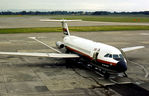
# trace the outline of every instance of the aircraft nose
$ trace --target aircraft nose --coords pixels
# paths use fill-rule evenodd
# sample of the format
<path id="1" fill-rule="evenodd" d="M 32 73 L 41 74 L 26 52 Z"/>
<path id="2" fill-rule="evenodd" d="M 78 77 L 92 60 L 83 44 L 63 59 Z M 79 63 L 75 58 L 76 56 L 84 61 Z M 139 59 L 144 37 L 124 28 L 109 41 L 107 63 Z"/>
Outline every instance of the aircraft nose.
<path id="1" fill-rule="evenodd" d="M 125 72 L 127 70 L 127 66 L 125 61 L 123 60 L 122 60 L 118 62 L 116 66 L 117 71 L 120 72 Z"/>

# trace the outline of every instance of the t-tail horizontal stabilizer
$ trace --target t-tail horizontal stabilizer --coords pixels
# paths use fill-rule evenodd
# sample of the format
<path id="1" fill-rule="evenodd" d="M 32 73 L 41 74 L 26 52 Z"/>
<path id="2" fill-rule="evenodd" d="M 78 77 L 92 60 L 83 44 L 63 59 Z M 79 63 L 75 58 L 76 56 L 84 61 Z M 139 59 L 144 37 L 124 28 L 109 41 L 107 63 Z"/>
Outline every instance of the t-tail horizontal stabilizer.
<path id="1" fill-rule="evenodd" d="M 60 20 L 56 20 L 46 19 L 42 19 L 39 21 L 50 22 L 61 22 L 62 24 L 63 31 L 64 35 L 69 36 L 70 36 L 70 34 L 68 26 L 66 22 L 72 22 L 79 21 L 83 21 L 81 20 L 64 20 L 66 19 Z"/>

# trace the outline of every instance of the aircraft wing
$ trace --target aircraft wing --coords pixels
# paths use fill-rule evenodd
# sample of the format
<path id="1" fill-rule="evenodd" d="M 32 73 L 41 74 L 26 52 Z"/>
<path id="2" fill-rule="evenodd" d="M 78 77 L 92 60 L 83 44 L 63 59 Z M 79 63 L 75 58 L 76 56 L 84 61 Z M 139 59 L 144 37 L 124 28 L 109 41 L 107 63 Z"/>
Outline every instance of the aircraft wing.
<path id="1" fill-rule="evenodd" d="M 143 46 L 137 46 L 133 47 L 121 48 L 124 52 L 132 51 L 135 50 L 140 49 L 145 47 Z"/>
<path id="2" fill-rule="evenodd" d="M 0 54 L 5 55 L 14 55 L 27 56 L 41 57 L 45 57 L 56 58 L 79 58 L 79 56 L 75 54 L 65 54 L 61 53 L 63 54 L 57 53 L 32 53 L 18 52 L 0 52 Z"/>

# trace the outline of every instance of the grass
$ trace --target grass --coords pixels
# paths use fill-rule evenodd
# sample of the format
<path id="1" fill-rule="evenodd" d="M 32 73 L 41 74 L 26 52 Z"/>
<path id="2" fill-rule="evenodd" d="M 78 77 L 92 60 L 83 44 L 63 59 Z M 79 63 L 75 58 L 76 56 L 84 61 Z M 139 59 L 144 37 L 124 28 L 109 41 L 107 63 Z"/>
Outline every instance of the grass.
<path id="1" fill-rule="evenodd" d="M 138 23 L 141 22 L 139 23 L 144 22 L 149 22 L 149 16 L 140 15 L 134 16 L 136 15 L 109 15 L 101 16 L 103 15 L 99 16 L 74 16 L 63 15 L 59 16 L 51 16 L 50 19 L 52 18 L 55 19 L 81 19 L 85 21 L 95 21 L 110 22 L 134 22 L 135 23 L 136 22 Z"/>
<path id="2" fill-rule="evenodd" d="M 122 26 L 89 26 L 73 27 L 69 27 L 69 30 L 72 32 L 86 32 L 101 31 L 119 31 L 134 30 L 149 30 L 149 26 L 126 26 L 120 25 Z M 10 28 L 0 29 L 0 34 L 4 34 L 15 33 L 34 33 L 49 32 L 62 32 L 62 31 L 61 27 L 43 27 L 41 28 Z"/>
<path id="3" fill-rule="evenodd" d="M 57 27 L 48 27 L 50 28 L 46 27 L 42 27 L 44 28 L 8 28 L 0 29 L 0 34 L 14 33 L 33 33 L 46 32 L 60 32 L 61 30 L 60 26 L 59 28 Z"/>

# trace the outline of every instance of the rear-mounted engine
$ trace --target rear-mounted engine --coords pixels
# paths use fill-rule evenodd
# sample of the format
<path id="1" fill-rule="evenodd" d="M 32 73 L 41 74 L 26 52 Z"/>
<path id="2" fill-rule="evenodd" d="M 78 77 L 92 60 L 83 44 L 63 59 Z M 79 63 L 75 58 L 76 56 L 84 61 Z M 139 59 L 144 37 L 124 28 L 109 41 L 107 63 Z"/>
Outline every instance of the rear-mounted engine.
<path id="1" fill-rule="evenodd" d="M 57 44 L 56 45 L 59 49 L 64 48 L 64 43 L 63 43 L 59 41 L 55 43 Z"/>

